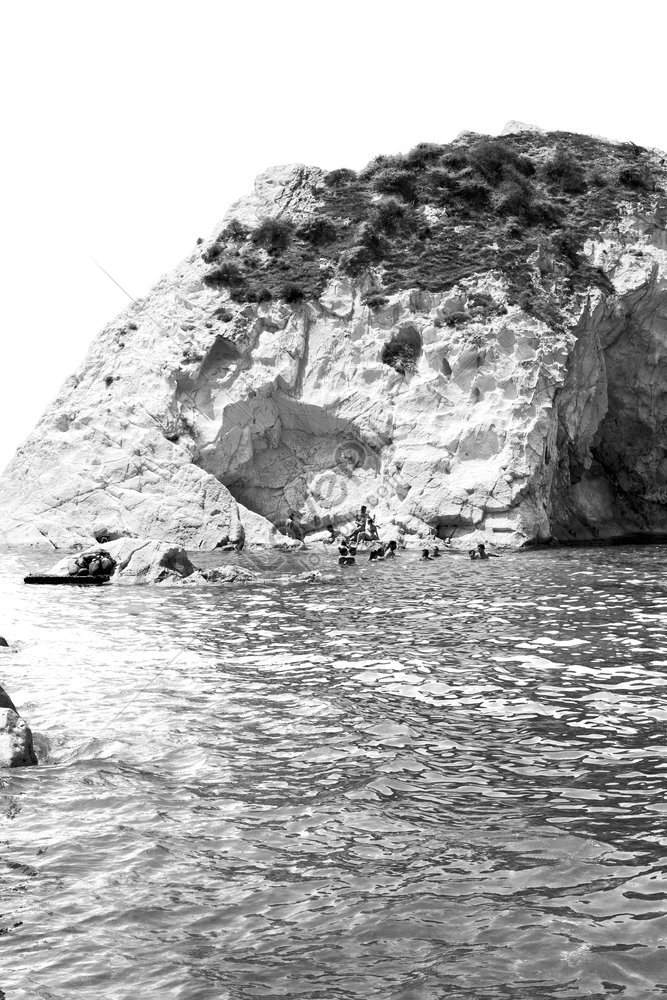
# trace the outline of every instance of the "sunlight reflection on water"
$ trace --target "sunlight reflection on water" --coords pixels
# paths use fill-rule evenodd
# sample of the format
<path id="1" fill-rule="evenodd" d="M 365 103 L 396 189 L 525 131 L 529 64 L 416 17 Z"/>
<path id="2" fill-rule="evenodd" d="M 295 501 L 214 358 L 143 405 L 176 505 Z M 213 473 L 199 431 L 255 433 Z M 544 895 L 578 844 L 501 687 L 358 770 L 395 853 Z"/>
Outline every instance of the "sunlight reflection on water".
<path id="1" fill-rule="evenodd" d="M 425 565 L 403 552 L 394 565 L 361 563 L 321 583 L 289 586 L 275 578 L 250 589 L 26 588 L 19 581 L 37 557 L 24 552 L 4 554 L 0 579 L 1 629 L 15 648 L 0 653 L 1 679 L 35 731 L 41 767 L 5 773 L 0 782 L 3 961 L 0 985 L 10 1000 L 27 997 L 210 1000 L 266 998 L 499 998 L 648 997 L 667 992 L 665 877 L 667 620 L 666 549 L 659 546 L 511 554 L 483 565 L 450 555 Z M 305 568 L 293 556 L 287 570 Z"/>

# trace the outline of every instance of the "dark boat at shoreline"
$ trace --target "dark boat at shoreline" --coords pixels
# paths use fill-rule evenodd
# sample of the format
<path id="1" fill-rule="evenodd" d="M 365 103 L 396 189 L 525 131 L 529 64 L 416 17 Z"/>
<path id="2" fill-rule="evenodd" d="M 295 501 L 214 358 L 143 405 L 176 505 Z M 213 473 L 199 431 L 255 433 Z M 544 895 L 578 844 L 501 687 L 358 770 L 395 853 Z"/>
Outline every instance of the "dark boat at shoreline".
<path id="1" fill-rule="evenodd" d="M 80 586 L 103 585 L 109 582 L 112 576 L 108 575 L 77 575 L 69 576 L 41 574 L 30 574 L 24 578 L 24 584 L 41 585 L 60 585 L 64 584 Z"/>

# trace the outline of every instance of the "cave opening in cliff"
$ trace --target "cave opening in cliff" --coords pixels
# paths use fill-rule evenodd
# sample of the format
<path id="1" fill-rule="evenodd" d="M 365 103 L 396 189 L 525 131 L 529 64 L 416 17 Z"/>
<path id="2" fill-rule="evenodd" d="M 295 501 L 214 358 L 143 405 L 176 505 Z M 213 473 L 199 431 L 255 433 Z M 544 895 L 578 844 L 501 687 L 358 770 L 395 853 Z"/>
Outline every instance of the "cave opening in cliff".
<path id="1" fill-rule="evenodd" d="M 243 506 L 277 524 L 283 523 L 290 511 L 298 511 L 303 521 L 314 527 L 347 512 L 352 513 L 374 488 L 380 469 L 380 445 L 366 441 L 351 421 L 330 414 L 325 407 L 305 403 L 285 394 L 273 392 L 224 407 L 214 438 L 200 447 L 196 463 L 218 479 Z"/>

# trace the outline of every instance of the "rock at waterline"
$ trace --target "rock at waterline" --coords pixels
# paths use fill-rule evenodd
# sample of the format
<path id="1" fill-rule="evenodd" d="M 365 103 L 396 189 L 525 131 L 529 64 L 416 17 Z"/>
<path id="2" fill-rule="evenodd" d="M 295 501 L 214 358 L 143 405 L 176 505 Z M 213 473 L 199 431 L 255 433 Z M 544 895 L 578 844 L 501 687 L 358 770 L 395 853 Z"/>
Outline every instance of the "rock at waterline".
<path id="1" fill-rule="evenodd" d="M 166 542 L 132 538 L 122 538 L 104 545 L 103 550 L 98 545 L 87 549 L 78 557 L 69 557 L 58 562 L 50 573 L 65 576 L 75 574 L 77 570 L 77 560 L 96 555 L 103 551 L 109 554 L 115 563 L 114 580 L 124 583 L 133 584 L 147 583 L 152 584 L 174 581 L 190 576 L 196 570 L 183 547 Z"/>
<path id="2" fill-rule="evenodd" d="M 10 645 L 4 637 L 0 636 L 0 647 L 7 647 Z"/>
<path id="3" fill-rule="evenodd" d="M 185 550 L 178 546 L 165 542 L 124 538 L 104 545 L 104 549 L 111 557 L 116 565 L 112 581 L 122 584 L 198 585 L 215 584 L 247 584 L 260 579 L 262 575 L 254 570 L 236 565 L 200 569 L 193 564 Z M 68 576 L 77 572 L 77 561 L 98 554 L 99 547 L 93 547 L 76 557 L 67 557 L 56 564 L 48 575 L 55 576 Z M 281 577 L 281 582 L 315 582 L 323 578 L 319 571 L 307 571 Z"/>
<path id="4" fill-rule="evenodd" d="M 34 751 L 32 733 L 25 720 L 20 717 L 11 699 L 5 690 L 0 685 L 0 767 L 35 766 L 38 762 Z"/>

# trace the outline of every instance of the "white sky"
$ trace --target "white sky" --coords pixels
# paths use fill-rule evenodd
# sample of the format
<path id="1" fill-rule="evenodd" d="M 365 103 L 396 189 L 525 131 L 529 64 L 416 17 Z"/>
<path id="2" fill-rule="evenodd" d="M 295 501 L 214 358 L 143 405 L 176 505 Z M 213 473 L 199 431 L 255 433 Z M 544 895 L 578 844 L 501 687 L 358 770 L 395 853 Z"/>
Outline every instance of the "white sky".
<path id="1" fill-rule="evenodd" d="M 541 4 L 533 0 L 478 0 L 474 3 L 419 0 L 240 0 L 234 3 L 210 0 L 85 0 L 4 4 L 0 22 L 0 73 L 3 151 L 0 159 L 2 332 L 0 411 L 0 470 L 69 375 L 78 366 L 98 329 L 126 304 L 125 296 L 91 263 L 93 257 L 135 296 L 143 295 L 154 281 L 191 251 L 197 237 L 207 235 L 234 199 L 250 191 L 254 176 L 268 166 L 290 162 L 359 168 L 379 153 L 406 151 L 420 141 L 447 142 L 463 129 L 495 133 L 510 119 L 667 148 L 667 119 L 664 113 L 663 4 L 656 0 L 620 4 L 583 0 Z"/>

